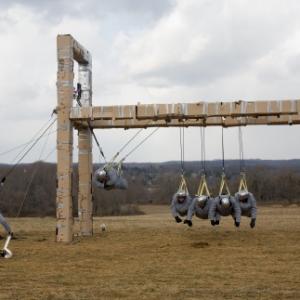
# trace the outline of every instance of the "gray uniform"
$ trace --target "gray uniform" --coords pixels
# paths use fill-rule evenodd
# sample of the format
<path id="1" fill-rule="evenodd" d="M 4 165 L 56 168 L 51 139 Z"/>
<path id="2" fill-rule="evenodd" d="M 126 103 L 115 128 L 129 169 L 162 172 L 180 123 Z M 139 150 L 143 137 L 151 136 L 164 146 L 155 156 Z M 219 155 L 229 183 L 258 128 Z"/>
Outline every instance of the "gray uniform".
<path id="1" fill-rule="evenodd" d="M 232 215 L 236 222 L 240 223 L 241 217 L 241 210 L 239 205 L 235 199 L 234 197 L 225 195 L 220 195 L 222 196 L 217 196 L 213 201 L 209 209 L 209 219 L 211 220 L 215 220 L 218 213 L 222 216 L 225 216 Z M 229 208 L 224 208 L 221 204 L 221 199 L 227 197 L 225 198 L 229 198 L 230 204 Z"/>
<path id="2" fill-rule="evenodd" d="M 104 182 L 101 182 L 96 179 L 94 179 L 94 181 L 97 187 L 100 188 L 108 190 L 113 189 L 126 189 L 128 188 L 128 184 L 126 179 L 119 174 L 118 173 L 116 169 L 113 168 L 109 170 L 106 170 L 108 179 Z"/>
<path id="3" fill-rule="evenodd" d="M 187 219 L 191 221 L 194 214 L 199 218 L 204 219 L 208 219 L 209 211 L 210 208 L 214 200 L 214 198 L 208 198 L 204 207 L 202 209 L 198 204 L 197 198 L 194 198 L 188 210 Z M 218 212 L 216 212 L 214 221 L 219 220 L 220 220 L 220 216 Z"/>
<path id="4" fill-rule="evenodd" d="M 0 212 L 0 223 L 4 228 L 9 235 L 11 233 L 11 229 L 9 225 L 6 221 L 2 214 Z"/>
<path id="5" fill-rule="evenodd" d="M 174 218 L 178 216 L 183 216 L 187 215 L 188 209 L 192 202 L 192 199 L 188 194 L 185 200 L 182 203 L 178 202 L 177 198 L 177 194 L 176 192 L 173 196 L 171 204 L 171 211 Z"/>
<path id="6" fill-rule="evenodd" d="M 257 211 L 256 204 L 256 200 L 253 195 L 252 193 L 248 193 L 248 197 L 246 200 L 242 201 L 239 200 L 239 193 L 236 193 L 235 196 L 236 201 L 239 205 L 241 210 L 241 215 L 244 216 L 250 217 L 252 219 L 256 219 Z"/>

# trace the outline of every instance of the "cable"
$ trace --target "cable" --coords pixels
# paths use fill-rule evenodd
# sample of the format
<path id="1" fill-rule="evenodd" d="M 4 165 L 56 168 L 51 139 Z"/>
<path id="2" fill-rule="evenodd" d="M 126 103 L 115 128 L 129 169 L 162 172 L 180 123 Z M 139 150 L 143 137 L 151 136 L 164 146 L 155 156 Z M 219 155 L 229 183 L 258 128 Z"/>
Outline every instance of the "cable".
<path id="1" fill-rule="evenodd" d="M 222 125 L 222 169 L 224 174 L 225 172 L 225 167 L 224 152 L 224 133 L 223 131 L 224 129 Z"/>
<path id="2" fill-rule="evenodd" d="M 243 137 L 242 130 L 242 129 L 239 125 L 238 130 L 239 130 L 238 132 L 239 148 L 240 167 L 240 173 L 245 172 L 245 168 L 244 153 Z"/>
<path id="3" fill-rule="evenodd" d="M 114 162 L 114 161 L 127 146 L 141 133 L 142 130 L 143 132 L 144 128 L 142 128 L 130 138 L 120 149 L 118 152 L 117 150 L 117 152 L 111 160 L 110 162 Z M 147 125 L 151 122 L 153 121 L 149 121 Z"/>
<path id="4" fill-rule="evenodd" d="M 184 153 L 185 155 L 184 150 L 184 127 L 180 128 L 179 127 L 180 131 L 180 151 L 181 173 L 184 174 Z"/>
<path id="5" fill-rule="evenodd" d="M 31 139 L 31 140 L 25 143 L 19 145 L 3 152 L 1 154 L 0 152 L 0 156 L 3 156 L 12 152 L 13 152 L 18 149 L 24 146 L 28 146 L 30 144 L 35 140 L 33 139 Z M 57 132 L 57 128 L 56 130 L 49 132 L 49 135 L 51 135 L 56 132 Z M 23 149 L 21 152 L 22 152 L 25 150 Z M 16 157 L 13 159 L 16 160 Z M 21 154 L 16 155 L 18 156 Z"/>
<path id="6" fill-rule="evenodd" d="M 205 127 L 200 127 L 200 132 L 201 148 L 201 161 L 202 171 L 205 176 L 206 173 L 206 157 L 205 140 Z"/>
<path id="7" fill-rule="evenodd" d="M 120 163 L 126 160 L 126 158 L 130 155 L 135 151 L 145 142 L 158 130 L 159 130 L 159 126 L 158 128 L 156 128 L 148 135 L 136 146 L 126 155 L 120 160 Z"/>
<path id="8" fill-rule="evenodd" d="M 56 121 L 56 117 L 50 124 L 42 133 L 33 143 L 26 151 L 21 157 L 6 173 L 2 178 L 0 182 L 1 185 L 3 185 L 6 179 L 6 177 L 10 175 L 18 165 L 26 156 L 32 149 L 37 143 L 45 134 L 53 125 Z"/>
<path id="9" fill-rule="evenodd" d="M 19 207 L 18 211 L 16 215 L 16 219 L 17 218 L 19 217 L 24 205 L 26 199 L 31 187 L 32 183 L 39 168 L 39 161 L 40 161 L 43 154 L 48 141 L 50 135 L 50 131 L 49 131 L 46 139 L 42 147 L 41 152 L 39 156 L 37 163 L 36 161 L 36 166 L 33 172 L 29 182 L 27 186 L 26 191 L 20 206 Z"/>

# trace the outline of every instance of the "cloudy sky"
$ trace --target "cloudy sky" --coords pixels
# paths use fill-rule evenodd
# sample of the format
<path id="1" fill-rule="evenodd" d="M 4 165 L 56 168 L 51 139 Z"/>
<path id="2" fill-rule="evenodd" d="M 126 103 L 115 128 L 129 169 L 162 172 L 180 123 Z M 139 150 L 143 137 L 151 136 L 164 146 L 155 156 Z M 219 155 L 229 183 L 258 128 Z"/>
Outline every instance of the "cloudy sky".
<path id="1" fill-rule="evenodd" d="M 6 150 L 27 142 L 48 119 L 56 103 L 56 34 L 70 33 L 93 54 L 93 65 L 94 105 L 150 103 L 162 103 L 227 100 L 255 100 L 300 98 L 300 1 L 294 0 L 150 0 L 60 0 L 45 1 L 39 0 L 0 0 L 0 124 L 1 128 L 0 151 L 0 162 L 10 163 L 18 152 L 3 154 Z M 244 127 L 245 158 L 278 159 L 300 158 L 300 126 L 261 127 Z M 163 161 L 179 159 L 179 129 L 160 129 L 146 144 L 129 157 L 127 161 Z M 98 130 L 97 134 L 107 157 L 111 157 L 135 132 L 134 130 Z M 221 128 L 207 128 L 206 150 L 208 159 L 221 159 Z M 200 160 L 200 141 L 199 128 L 190 128 L 186 131 L 186 160 Z M 55 133 L 51 133 L 47 142 L 45 138 L 24 161 L 28 162 L 45 158 L 55 146 Z M 225 129 L 225 146 L 226 158 L 238 158 L 237 128 Z M 94 148 L 94 162 L 99 160 L 98 151 Z M 55 161 L 56 157 L 54 151 L 46 160 Z M 75 137 L 74 158 L 76 162 L 77 141 Z M 144 138 L 148 131 L 144 131 L 139 138 Z"/>

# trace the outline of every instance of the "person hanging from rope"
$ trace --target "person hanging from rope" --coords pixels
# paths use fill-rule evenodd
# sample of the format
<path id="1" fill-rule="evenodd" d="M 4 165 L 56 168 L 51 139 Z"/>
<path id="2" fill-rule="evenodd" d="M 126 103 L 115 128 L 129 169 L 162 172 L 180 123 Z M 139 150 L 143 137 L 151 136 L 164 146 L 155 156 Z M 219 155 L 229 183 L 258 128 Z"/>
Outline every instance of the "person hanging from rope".
<path id="1" fill-rule="evenodd" d="M 122 166 L 123 162 L 127 159 L 127 157 L 140 147 L 143 143 L 153 135 L 159 128 L 155 129 L 149 134 L 139 143 L 117 163 L 115 161 L 120 154 L 128 145 L 143 129 L 143 127 L 116 153 L 109 163 L 108 163 L 102 168 L 97 169 L 94 174 L 94 181 L 97 187 L 107 190 L 116 189 L 121 189 L 123 190 L 128 188 L 128 184 L 127 180 L 123 177 L 122 172 Z"/>
<path id="2" fill-rule="evenodd" d="M 122 176 L 121 167 L 120 165 L 119 167 L 115 164 L 108 164 L 105 166 L 95 171 L 94 176 L 94 181 L 97 187 L 100 188 L 107 190 L 116 189 L 121 189 L 123 190 L 128 188 L 128 183 L 126 179 Z"/>
<path id="3" fill-rule="evenodd" d="M 177 192 L 173 195 L 171 203 L 171 211 L 172 215 L 177 223 L 183 222 L 182 221 L 181 217 L 186 216 L 189 208 L 192 202 L 192 198 L 189 194 L 189 193 L 186 181 L 184 175 L 184 128 L 180 128 L 180 143 L 181 165 L 181 180 Z"/>
<path id="4" fill-rule="evenodd" d="M 256 200 L 252 193 L 251 193 L 246 190 L 241 190 L 235 194 L 235 199 L 236 201 L 239 205 L 241 211 L 241 215 L 244 216 L 248 217 L 251 219 L 250 223 L 250 227 L 253 228 L 255 227 L 256 223 L 257 208 L 256 207 Z"/>
<path id="5" fill-rule="evenodd" d="M 232 197 L 228 186 L 226 177 L 225 172 L 224 149 L 223 126 L 222 128 L 222 164 L 223 170 L 222 174 L 220 187 L 219 194 L 213 201 L 209 209 L 209 218 L 211 222 L 211 225 L 219 225 L 218 214 L 222 216 L 227 216 L 232 215 L 234 221 L 234 225 L 239 228 L 240 224 L 241 216 L 241 211 L 240 207 L 234 197 Z"/>
<path id="6" fill-rule="evenodd" d="M 241 177 L 238 191 L 235 195 L 235 199 L 239 205 L 241 210 L 241 215 L 244 216 L 248 217 L 251 219 L 250 224 L 250 228 L 254 228 L 256 224 L 256 214 L 257 216 L 256 200 L 252 193 L 249 192 L 248 189 L 245 170 L 244 155 L 243 147 L 242 130 L 240 126 L 239 129 L 239 139 L 240 161 L 240 171 Z"/>
<path id="7" fill-rule="evenodd" d="M 172 215 L 177 223 L 183 222 L 182 221 L 181 217 L 186 216 L 188 212 L 190 206 L 192 202 L 192 198 L 189 194 L 185 180 L 183 176 L 182 175 L 180 187 L 177 192 L 173 195 L 171 205 L 171 211 Z"/>
<path id="8" fill-rule="evenodd" d="M 210 196 L 210 191 L 209 191 L 206 179 L 205 156 L 205 128 L 200 127 L 201 145 L 201 160 L 202 168 L 201 173 L 202 173 L 197 193 L 192 201 L 191 205 L 190 205 L 188 210 L 187 217 L 184 221 L 184 223 L 191 227 L 192 225 L 192 219 L 193 215 L 201 219 L 208 219 L 208 215 L 210 207 L 213 201 L 213 197 Z M 217 212 L 216 220 L 219 224 L 220 216 Z"/>

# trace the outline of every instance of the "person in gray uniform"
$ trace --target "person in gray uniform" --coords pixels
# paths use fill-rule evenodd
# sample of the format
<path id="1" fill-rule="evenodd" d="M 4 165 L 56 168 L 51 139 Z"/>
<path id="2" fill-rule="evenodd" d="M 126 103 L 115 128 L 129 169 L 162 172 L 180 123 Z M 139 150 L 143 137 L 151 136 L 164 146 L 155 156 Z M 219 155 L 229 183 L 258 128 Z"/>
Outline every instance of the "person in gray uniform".
<path id="1" fill-rule="evenodd" d="M 235 197 L 236 201 L 239 205 L 241 210 L 241 214 L 242 216 L 246 216 L 251 218 L 250 225 L 251 228 L 254 228 L 256 224 L 256 219 L 257 211 L 256 204 L 256 200 L 253 195 L 253 194 L 247 191 L 240 191 L 235 194 Z"/>
<path id="2" fill-rule="evenodd" d="M 204 219 L 208 219 L 209 210 L 214 200 L 214 198 L 205 195 L 201 195 L 194 198 L 188 210 L 187 219 L 183 222 L 189 226 L 192 226 L 192 219 L 193 215 L 195 215 L 199 218 Z M 218 225 L 219 223 L 220 218 L 220 214 L 216 211 L 215 217 L 212 223 L 214 225 Z"/>
<path id="3" fill-rule="evenodd" d="M 94 176 L 94 181 L 97 187 L 100 188 L 107 190 L 116 189 L 127 189 L 128 185 L 127 180 L 123 177 L 121 175 L 118 171 L 117 169 L 113 168 L 106 169 L 105 166 L 104 168 L 96 170 Z"/>
<path id="4" fill-rule="evenodd" d="M 11 227 L 9 225 L 1 213 L 0 214 L 0 223 L 4 228 L 8 235 L 12 235 Z"/>
<path id="5" fill-rule="evenodd" d="M 239 227 L 241 218 L 241 209 L 235 198 L 229 195 L 218 195 L 213 201 L 209 209 L 209 219 L 211 220 L 211 224 L 216 226 L 215 222 L 217 215 L 218 214 L 222 216 L 225 216 L 232 215 L 236 227 Z"/>
<path id="6" fill-rule="evenodd" d="M 180 216 L 186 216 L 190 205 L 191 205 L 192 201 L 192 199 L 189 194 L 186 191 L 180 190 L 173 195 L 171 204 L 171 208 L 172 216 L 176 219 L 174 220 L 178 223 L 182 222 L 182 218 L 181 220 Z"/>

